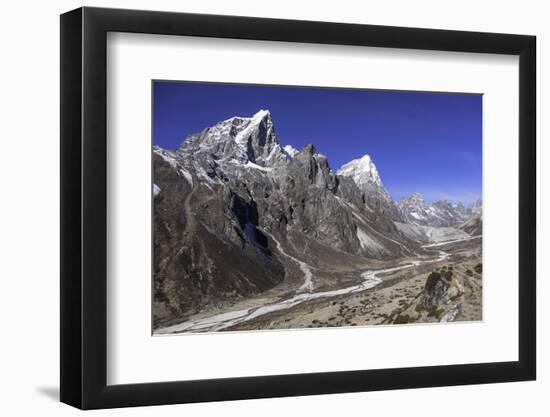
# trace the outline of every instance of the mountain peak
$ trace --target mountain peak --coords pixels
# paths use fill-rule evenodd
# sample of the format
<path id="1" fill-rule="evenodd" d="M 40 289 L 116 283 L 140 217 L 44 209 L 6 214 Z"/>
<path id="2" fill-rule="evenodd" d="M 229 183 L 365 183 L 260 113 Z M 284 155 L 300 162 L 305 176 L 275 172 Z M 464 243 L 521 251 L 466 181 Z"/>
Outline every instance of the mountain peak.
<path id="1" fill-rule="evenodd" d="M 352 177 L 359 186 L 363 185 L 367 183 L 374 183 L 381 186 L 382 184 L 378 171 L 371 158 L 370 155 L 367 154 L 362 157 L 351 161 L 343 165 L 336 173 L 340 175 Z"/>
<path id="2" fill-rule="evenodd" d="M 209 155 L 215 159 L 228 161 L 233 160 L 244 163 L 251 162 L 263 166 L 271 165 L 281 160 L 287 160 L 276 135 L 270 111 L 265 109 L 261 109 L 253 115 L 249 117 L 235 116 L 217 123 L 197 133 L 189 135 L 182 144 L 179 151 L 184 153 Z"/>
<path id="3" fill-rule="evenodd" d="M 304 152 L 311 155 L 318 153 L 316 148 L 314 144 L 310 143 L 311 144 L 307 144 L 302 148 L 301 152 Z"/>
<path id="4" fill-rule="evenodd" d="M 233 123 L 232 129 L 235 142 L 241 144 L 245 144 L 253 133 L 256 132 L 263 131 L 263 136 L 272 136 L 273 130 L 273 125 L 270 112 L 267 110 L 261 110 L 249 118 L 239 118 L 241 117 L 234 118 L 240 121 L 240 123 Z"/>
<path id="5" fill-rule="evenodd" d="M 271 114 L 269 110 L 267 109 L 261 109 L 251 118 L 257 120 L 267 118 L 271 118 Z"/>
<path id="6" fill-rule="evenodd" d="M 373 163 L 371 158 L 370 155 L 366 154 L 361 158 L 354 160 L 360 162 L 362 164 L 371 164 Z"/>
<path id="7" fill-rule="evenodd" d="M 273 125 L 270 110 L 261 109 L 253 115 L 249 117 L 243 116 L 235 116 L 218 122 L 212 126 L 207 128 L 200 133 L 190 135 L 186 140 L 190 139 L 196 136 L 202 136 L 202 139 L 208 139 L 212 141 L 233 139 L 237 143 L 246 141 L 251 133 L 259 129 L 259 126 L 264 125 L 266 134 L 272 133 L 273 129 Z"/>
<path id="8" fill-rule="evenodd" d="M 217 123 L 214 127 L 220 125 L 226 125 L 228 124 L 239 127 L 240 126 L 244 127 L 249 126 L 261 124 L 264 120 L 272 122 L 272 119 L 270 111 L 266 109 L 261 109 L 251 116 L 234 116 L 230 118 Z"/>
<path id="9" fill-rule="evenodd" d="M 295 156 L 299 151 L 291 145 L 285 145 L 283 148 L 283 149 L 285 153 L 289 158 L 289 159 L 293 159 Z"/>
<path id="10" fill-rule="evenodd" d="M 404 197 L 401 199 L 402 201 L 415 202 L 419 202 L 424 203 L 424 199 L 422 194 L 419 192 L 414 192 L 408 197 Z"/>

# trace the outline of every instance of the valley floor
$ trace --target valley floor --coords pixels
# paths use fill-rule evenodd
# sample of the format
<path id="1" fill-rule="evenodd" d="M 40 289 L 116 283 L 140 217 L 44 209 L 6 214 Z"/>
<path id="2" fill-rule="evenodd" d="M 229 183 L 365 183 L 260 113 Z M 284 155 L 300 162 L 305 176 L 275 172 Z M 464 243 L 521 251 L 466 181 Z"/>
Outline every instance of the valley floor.
<path id="1" fill-rule="evenodd" d="M 302 264 L 298 265 L 310 281 L 312 272 L 315 286 L 292 291 L 283 287 L 237 303 L 232 306 L 197 314 L 180 323 L 172 323 L 168 326 L 155 330 L 154 334 L 168 334 L 242 330 L 292 329 L 304 328 L 354 326 L 462 321 L 482 321 L 482 309 L 481 236 L 425 245 L 433 256 L 413 259 L 402 259 L 392 264 L 378 264 L 375 269 L 361 269 L 338 281 L 341 288 L 331 288 L 329 283 L 335 281 L 333 276 L 312 271 Z M 442 268 L 453 270 L 453 286 L 459 290 L 446 302 L 426 309 L 421 300 L 428 274 Z"/>

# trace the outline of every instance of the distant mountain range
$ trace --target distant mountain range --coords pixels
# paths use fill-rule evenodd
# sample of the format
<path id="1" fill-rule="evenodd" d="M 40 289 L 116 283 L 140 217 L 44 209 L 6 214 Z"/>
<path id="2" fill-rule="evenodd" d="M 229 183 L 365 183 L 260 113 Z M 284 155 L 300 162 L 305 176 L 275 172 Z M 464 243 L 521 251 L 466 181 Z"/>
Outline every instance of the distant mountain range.
<path id="1" fill-rule="evenodd" d="M 473 205 L 467 207 L 462 204 L 453 204 L 445 200 L 436 201 L 432 204 L 427 204 L 420 193 L 413 193 L 410 197 L 401 199 L 398 205 L 401 214 L 406 223 L 417 225 L 443 227 L 456 226 L 469 219 L 472 215 L 481 211 L 481 200 L 476 201 Z"/>
<path id="2" fill-rule="evenodd" d="M 175 151 L 153 147 L 154 186 L 154 324 L 167 322 L 172 318 L 197 312 L 206 307 L 252 295 L 284 282 L 291 270 L 323 267 L 327 264 L 342 265 L 342 271 L 351 265 L 364 264 L 370 260 L 400 258 L 424 253 L 423 243 L 481 233 L 481 201 L 469 208 L 444 201 L 427 204 L 419 193 L 396 203 L 386 190 L 374 163 L 368 155 L 345 164 L 336 173 L 331 169 L 328 159 L 311 144 L 298 150 L 289 145 L 282 146 L 277 137 L 270 111 L 262 110 L 251 117 L 233 117 L 187 137 Z"/>

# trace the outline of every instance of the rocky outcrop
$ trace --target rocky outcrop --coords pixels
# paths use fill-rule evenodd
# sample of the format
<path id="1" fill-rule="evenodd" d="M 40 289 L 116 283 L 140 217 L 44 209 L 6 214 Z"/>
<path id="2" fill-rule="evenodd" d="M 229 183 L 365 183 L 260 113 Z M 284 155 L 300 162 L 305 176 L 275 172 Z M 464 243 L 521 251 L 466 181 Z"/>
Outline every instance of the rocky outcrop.
<path id="1" fill-rule="evenodd" d="M 421 296 L 421 303 L 423 307 L 429 310 L 439 306 L 448 304 L 451 300 L 455 299 L 463 293 L 463 289 L 453 277 L 454 274 L 452 268 L 443 267 L 442 269 L 434 271 L 428 276 Z"/>
<path id="2" fill-rule="evenodd" d="M 447 312 L 441 316 L 440 321 L 442 323 L 455 321 L 456 318 L 460 315 L 461 311 L 461 304 L 456 304 L 452 306 L 451 306 Z"/>
<path id="3" fill-rule="evenodd" d="M 303 186 L 313 185 L 315 187 L 329 190 L 333 194 L 336 192 L 338 184 L 338 178 L 331 170 L 326 156 L 319 153 L 313 144 L 309 144 L 296 154 L 288 164 L 286 171 L 289 177 L 300 180 L 304 180 Z"/>
<path id="4" fill-rule="evenodd" d="M 428 277 L 422 294 L 422 299 L 421 301 L 424 307 L 428 309 L 435 307 L 442 304 L 447 304 L 449 300 L 448 291 L 450 287 L 450 283 L 440 272 L 436 271 L 431 273 Z"/>

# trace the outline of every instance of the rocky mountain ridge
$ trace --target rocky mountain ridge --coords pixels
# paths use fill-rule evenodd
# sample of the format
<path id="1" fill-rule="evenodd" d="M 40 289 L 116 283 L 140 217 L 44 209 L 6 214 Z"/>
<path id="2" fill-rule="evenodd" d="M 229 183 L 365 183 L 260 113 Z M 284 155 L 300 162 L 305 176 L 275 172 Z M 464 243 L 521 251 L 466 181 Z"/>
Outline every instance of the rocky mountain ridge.
<path id="1" fill-rule="evenodd" d="M 402 233 L 395 222 L 407 222 L 411 214 L 394 202 L 385 188 L 374 164 L 368 155 L 350 162 L 334 173 L 327 158 L 311 144 L 298 150 L 289 145 L 281 146 L 270 112 L 262 110 L 251 117 L 233 117 L 187 137 L 178 149 L 172 151 L 153 147 L 154 185 L 154 323 L 163 323 L 171 317 L 181 317 L 233 300 L 250 296 L 280 285 L 287 285 L 290 291 L 303 291 L 303 281 L 314 270 L 339 265 L 344 269 L 373 260 L 395 259 L 423 253 L 422 245 L 411 233 Z M 312 291 L 316 284 L 311 281 L 305 290 Z M 223 267 L 231 259 L 231 268 Z"/>
<path id="2" fill-rule="evenodd" d="M 421 193 L 417 192 L 408 197 L 401 199 L 398 205 L 398 208 L 405 222 L 411 224 L 421 226 L 446 227 L 456 227 L 468 219 L 473 215 L 481 211 L 481 200 L 476 201 L 472 206 L 466 208 L 462 203 L 454 204 L 446 200 L 441 200 L 428 204 L 424 199 Z"/>

